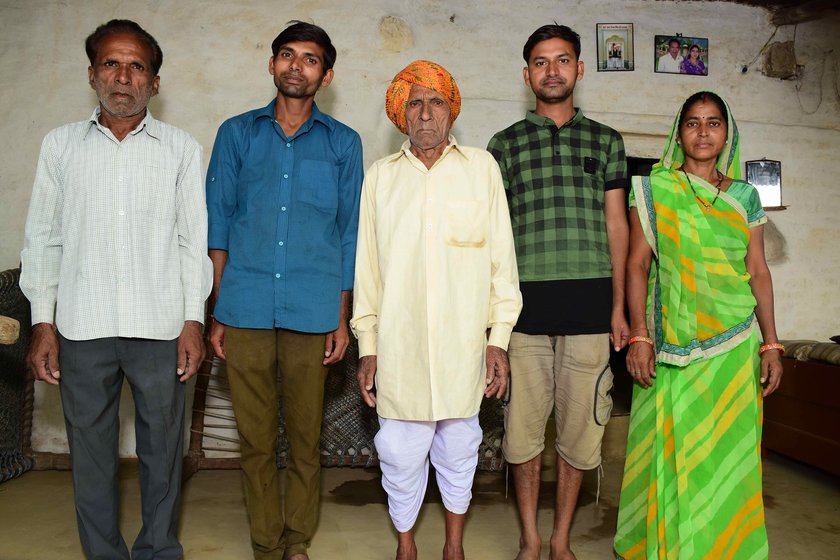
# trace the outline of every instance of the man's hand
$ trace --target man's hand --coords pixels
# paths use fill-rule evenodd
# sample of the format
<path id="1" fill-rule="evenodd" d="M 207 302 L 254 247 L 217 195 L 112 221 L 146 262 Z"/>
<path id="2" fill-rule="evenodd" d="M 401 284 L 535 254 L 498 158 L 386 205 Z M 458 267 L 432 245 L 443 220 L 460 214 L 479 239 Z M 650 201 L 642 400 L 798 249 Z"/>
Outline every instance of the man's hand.
<path id="1" fill-rule="evenodd" d="M 32 327 L 32 338 L 27 358 L 30 367 L 36 379 L 55 385 L 59 384 L 60 375 L 58 358 L 59 352 L 59 344 L 54 325 L 47 323 L 38 323 Z"/>
<path id="2" fill-rule="evenodd" d="M 376 407 L 376 400 L 374 386 L 374 381 L 377 368 L 377 359 L 376 355 L 369 355 L 361 358 L 359 364 L 357 372 L 357 379 L 362 397 L 364 401 L 369 407 Z"/>
<path id="3" fill-rule="evenodd" d="M 215 355 L 222 360 L 226 360 L 226 355 L 224 347 L 225 325 L 212 318 L 210 331 L 208 339 Z"/>
<path id="4" fill-rule="evenodd" d="M 184 382 L 195 374 L 203 361 L 205 354 L 205 347 L 202 339 L 201 324 L 196 321 L 185 321 L 184 326 L 177 342 L 177 368 L 176 372 L 181 382 Z"/>
<path id="5" fill-rule="evenodd" d="M 486 351 L 486 368 L 487 370 L 485 382 L 487 387 L 484 393 L 485 397 L 494 397 L 497 399 L 502 398 L 506 393 L 509 381 L 510 369 L 507 352 L 501 348 L 492 345 L 488 345 Z"/>
<path id="6" fill-rule="evenodd" d="M 348 328 L 346 322 L 342 319 L 339 324 L 338 328 L 334 331 L 327 334 L 325 348 L 325 358 L 323 362 L 325 366 L 333 364 L 341 360 L 344 356 L 349 343 L 349 337 Z"/>
<path id="7" fill-rule="evenodd" d="M 629 331 L 630 331 L 628 323 L 622 309 L 620 312 L 614 312 L 612 316 L 611 323 L 610 341 L 616 353 L 628 344 L 630 336 Z"/>

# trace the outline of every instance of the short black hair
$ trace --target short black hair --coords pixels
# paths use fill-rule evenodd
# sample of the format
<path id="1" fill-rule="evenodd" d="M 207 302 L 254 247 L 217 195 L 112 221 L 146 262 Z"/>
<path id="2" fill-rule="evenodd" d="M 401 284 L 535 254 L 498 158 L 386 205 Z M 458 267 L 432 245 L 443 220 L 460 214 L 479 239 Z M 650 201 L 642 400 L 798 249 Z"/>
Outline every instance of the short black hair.
<path id="1" fill-rule="evenodd" d="M 675 38 L 671 38 L 668 42 L 668 46 L 670 47 L 671 43 L 677 43 L 678 47 L 682 47 L 682 43 L 679 39 Z"/>
<path id="2" fill-rule="evenodd" d="M 95 63 L 99 44 L 102 39 L 111 34 L 120 33 L 131 34 L 137 37 L 149 47 L 151 51 L 151 59 L 150 61 L 152 73 L 157 76 L 163 61 L 163 53 L 158 43 L 155 38 L 134 21 L 121 19 L 113 19 L 101 25 L 92 33 L 88 36 L 85 42 L 85 49 L 92 67 Z"/>
<path id="3" fill-rule="evenodd" d="M 535 45 L 543 41 L 554 38 L 562 39 L 572 44 L 577 59 L 580 60 L 581 44 L 580 35 L 567 26 L 559 24 L 555 23 L 542 26 L 532 33 L 526 42 L 523 51 L 523 58 L 527 64 L 530 58 L 531 53 Z"/>
<path id="4" fill-rule="evenodd" d="M 678 127 L 681 128 L 684 122 L 687 110 L 697 102 L 710 102 L 715 104 L 720 111 L 724 122 L 728 122 L 728 112 L 726 108 L 726 105 L 722 98 L 713 92 L 705 91 L 699 91 L 688 97 L 681 107 Z"/>
<path id="5" fill-rule="evenodd" d="M 276 37 L 272 43 L 272 54 L 276 58 L 279 51 L 282 46 L 292 42 L 310 41 L 315 43 L 323 49 L 324 53 L 324 58 L 323 63 L 325 71 L 332 69 L 335 63 L 337 56 L 337 52 L 325 30 L 316 25 L 296 20 L 287 22 L 288 26 Z"/>

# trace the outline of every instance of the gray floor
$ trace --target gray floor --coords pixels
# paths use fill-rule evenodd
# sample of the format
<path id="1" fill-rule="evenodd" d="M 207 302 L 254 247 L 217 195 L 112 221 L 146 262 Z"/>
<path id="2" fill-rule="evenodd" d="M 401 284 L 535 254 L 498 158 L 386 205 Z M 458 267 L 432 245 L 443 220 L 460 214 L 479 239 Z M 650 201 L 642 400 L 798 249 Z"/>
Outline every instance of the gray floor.
<path id="1" fill-rule="evenodd" d="M 771 453 L 765 460 L 765 503 L 772 559 L 828 560 L 840 557 L 840 480 Z M 59 471 L 36 471 L 0 485 L 0 560 L 57 560 L 82 558 L 76 532 L 70 473 Z M 320 527 L 310 552 L 313 560 L 392 558 L 397 540 L 388 519 L 384 496 L 375 470 L 333 468 L 324 470 Z M 201 471 L 186 483 L 181 536 L 188 560 L 226 560 L 251 558 L 239 471 Z M 504 474 L 481 474 L 477 478 L 464 542 L 468 558 L 483 560 L 512 559 L 517 550 L 518 525 L 511 487 L 506 490 Z M 611 550 L 622 464 L 620 458 L 607 458 L 598 504 L 594 503 L 597 480 L 593 473 L 586 478 L 573 528 L 573 545 L 579 560 L 600 560 L 613 558 Z M 439 558 L 443 539 L 442 507 L 431 491 L 417 526 L 420 559 Z M 123 503 L 121 525 L 129 543 L 139 529 L 139 500 L 135 465 L 124 466 L 122 476 Z M 545 462 L 540 524 L 545 538 L 549 534 L 553 468 L 550 459 Z M 544 546 L 543 558 L 549 557 Z"/>

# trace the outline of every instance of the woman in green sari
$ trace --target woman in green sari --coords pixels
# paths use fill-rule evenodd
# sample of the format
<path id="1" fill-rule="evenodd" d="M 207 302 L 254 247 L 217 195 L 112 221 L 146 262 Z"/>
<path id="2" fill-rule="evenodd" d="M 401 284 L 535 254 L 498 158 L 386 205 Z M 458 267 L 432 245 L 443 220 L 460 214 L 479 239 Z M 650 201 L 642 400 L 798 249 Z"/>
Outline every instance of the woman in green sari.
<path id="1" fill-rule="evenodd" d="M 777 388 L 782 374 L 781 347 L 776 336 L 771 276 L 764 257 L 763 224 L 767 221 L 756 190 L 740 178 L 738 129 L 724 101 L 712 92 L 699 92 L 686 100 L 672 128 L 663 157 L 648 177 L 634 177 L 631 195 L 631 235 L 627 271 L 627 294 L 631 325 L 631 343 L 627 358 L 628 371 L 636 379 L 615 542 L 618 557 L 624 559 L 767 559 L 768 549 L 762 494 L 760 446 L 763 399 Z M 758 326 L 765 345 L 759 346 Z"/>

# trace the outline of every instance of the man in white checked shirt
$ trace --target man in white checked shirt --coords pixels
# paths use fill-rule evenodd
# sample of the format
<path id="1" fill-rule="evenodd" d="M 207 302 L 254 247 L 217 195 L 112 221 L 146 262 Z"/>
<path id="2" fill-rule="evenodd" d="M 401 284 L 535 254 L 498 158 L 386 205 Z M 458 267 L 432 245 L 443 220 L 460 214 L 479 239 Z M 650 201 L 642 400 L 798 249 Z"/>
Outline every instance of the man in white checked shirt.
<path id="1" fill-rule="evenodd" d="M 60 387 L 72 463 L 77 519 L 82 547 L 87 559 L 181 559 L 184 553 L 177 536 L 183 439 L 184 382 L 195 373 L 205 354 L 201 335 L 205 300 L 211 288 L 212 266 L 207 255 L 207 220 L 201 171 L 201 147 L 189 134 L 154 119 L 146 107 L 152 95 L 157 94 L 162 53 L 155 39 L 132 20 L 113 20 L 97 28 L 86 40 L 89 81 L 100 102 L 90 119 L 51 130 L 42 145 L 26 226 L 20 286 L 31 303 L 33 329 L 28 361 L 37 379 Z M 136 412 L 136 448 L 139 459 L 143 525 L 130 552 L 119 530 L 118 455 L 120 389 L 125 378 L 131 386 Z"/>

